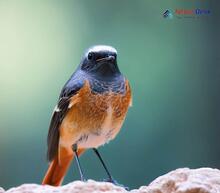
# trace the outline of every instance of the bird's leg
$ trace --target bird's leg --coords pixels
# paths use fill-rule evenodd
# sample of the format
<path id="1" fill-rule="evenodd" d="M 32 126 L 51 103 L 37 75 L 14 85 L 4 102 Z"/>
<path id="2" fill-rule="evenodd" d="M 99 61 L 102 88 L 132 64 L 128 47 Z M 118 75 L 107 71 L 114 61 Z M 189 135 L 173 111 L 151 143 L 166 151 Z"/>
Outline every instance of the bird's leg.
<path id="1" fill-rule="evenodd" d="M 78 153 L 77 150 L 77 144 L 75 144 L 72 146 L 72 150 L 73 150 L 75 154 L 75 158 L 77 163 L 77 165 L 80 175 L 81 181 L 86 181 L 84 177 L 84 173 L 83 173 L 79 159 Z"/>
<path id="2" fill-rule="evenodd" d="M 110 182 L 118 186 L 125 188 L 127 190 L 129 190 L 129 188 L 121 184 L 120 184 L 115 180 L 114 180 L 112 176 L 108 170 L 101 156 L 96 148 L 93 148 L 94 151 L 97 156 L 101 162 L 108 176 L 108 179 L 104 181 Z"/>
<path id="3" fill-rule="evenodd" d="M 107 174 L 109 179 L 107 180 L 110 182 L 114 183 L 114 181 L 112 177 L 105 164 L 101 156 L 96 148 L 93 148 L 94 151 L 97 156 L 101 162 L 103 167 L 104 167 L 105 170 Z"/>

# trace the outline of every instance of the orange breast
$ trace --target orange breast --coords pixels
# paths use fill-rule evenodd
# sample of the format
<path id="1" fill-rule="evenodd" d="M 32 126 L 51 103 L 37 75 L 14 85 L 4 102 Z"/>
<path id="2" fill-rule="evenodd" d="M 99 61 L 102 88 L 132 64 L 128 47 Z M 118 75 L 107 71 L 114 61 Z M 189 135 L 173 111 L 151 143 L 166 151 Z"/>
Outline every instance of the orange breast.
<path id="1" fill-rule="evenodd" d="M 61 125 L 60 130 L 60 140 L 62 145 L 68 146 L 77 143 L 79 147 L 84 148 L 88 148 L 97 147 L 105 143 L 114 138 L 119 131 L 122 125 L 126 115 L 129 105 L 131 105 L 131 92 L 128 81 L 126 81 L 126 90 L 125 94 L 118 94 L 111 92 L 107 92 L 103 94 L 92 93 L 88 82 L 86 81 L 83 88 L 72 98 L 69 107 L 70 109 L 67 114 Z"/>

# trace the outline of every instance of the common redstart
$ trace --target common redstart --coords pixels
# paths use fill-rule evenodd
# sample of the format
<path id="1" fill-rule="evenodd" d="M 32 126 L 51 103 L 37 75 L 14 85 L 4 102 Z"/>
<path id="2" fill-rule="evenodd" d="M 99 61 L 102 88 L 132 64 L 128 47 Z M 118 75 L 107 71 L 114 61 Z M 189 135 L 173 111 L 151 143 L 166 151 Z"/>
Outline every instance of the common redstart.
<path id="1" fill-rule="evenodd" d="M 78 67 L 71 77 L 64 86 L 59 97 L 59 99 L 52 116 L 49 128 L 47 141 L 48 147 L 47 157 L 50 162 L 50 164 L 42 183 L 57 186 L 61 185 L 61 184 L 73 158 L 75 157 L 80 174 L 81 180 L 85 180 L 79 160 L 79 156 L 88 149 L 92 148 L 100 160 L 104 168 L 108 175 L 108 181 L 113 182 L 114 181 L 102 159 L 97 149 L 100 146 L 115 138 L 121 128 L 126 116 L 129 106 L 131 106 L 132 100 L 131 89 L 128 80 L 123 76 L 118 67 L 117 62 L 117 53 L 116 49 L 110 46 L 98 45 L 90 48 L 86 51 Z"/>

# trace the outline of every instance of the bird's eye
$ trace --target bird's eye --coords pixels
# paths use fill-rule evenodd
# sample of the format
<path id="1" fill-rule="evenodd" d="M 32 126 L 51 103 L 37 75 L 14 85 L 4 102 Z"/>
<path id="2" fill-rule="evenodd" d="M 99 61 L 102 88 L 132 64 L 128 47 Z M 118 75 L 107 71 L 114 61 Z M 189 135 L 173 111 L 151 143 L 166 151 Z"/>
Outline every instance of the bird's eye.
<path id="1" fill-rule="evenodd" d="M 89 60 L 93 59 L 94 55 L 91 51 L 89 54 L 88 52 L 88 60 Z"/>

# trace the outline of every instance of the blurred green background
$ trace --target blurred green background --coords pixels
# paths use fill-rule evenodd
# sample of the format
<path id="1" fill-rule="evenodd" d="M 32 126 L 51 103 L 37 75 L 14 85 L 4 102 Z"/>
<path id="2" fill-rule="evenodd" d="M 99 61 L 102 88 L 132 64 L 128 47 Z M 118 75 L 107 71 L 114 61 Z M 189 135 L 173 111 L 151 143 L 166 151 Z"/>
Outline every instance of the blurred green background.
<path id="1" fill-rule="evenodd" d="M 131 188 L 135 188 L 148 183 L 158 176 L 180 167 L 209 167 L 220 168 L 220 74 L 220 57 L 219 46 L 220 34 L 219 5 L 218 1 L 198 0 L 166 0 L 112 1 L 95 0 L 91 1 L 79 0 L 69 0 L 61 1 L 53 0 L 24 1 L 0 0 L 0 186 L 7 188 L 24 183 L 40 183 L 47 168 L 46 153 L 46 138 L 51 114 L 56 103 L 60 90 L 77 66 L 85 49 L 94 44 L 105 44 L 114 46 L 119 52 L 118 61 L 120 69 L 130 80 L 133 91 L 133 106 L 130 110 L 120 133 L 114 141 L 100 148 L 101 153 L 115 179 Z M 94 154 L 90 149 L 81 158 L 86 177 L 98 180 L 106 178 L 106 174 Z M 177 8 L 182 9 L 202 8 L 211 10 L 211 15 L 194 18 L 182 18 L 164 19 L 161 14 L 167 9 L 173 11 Z M 79 179 L 75 161 L 69 171 L 64 183 Z"/>

